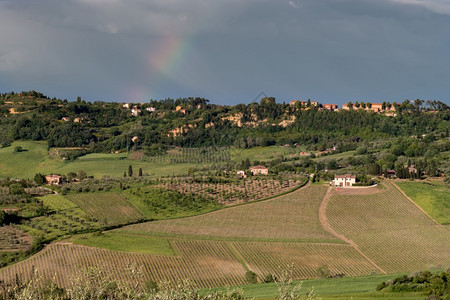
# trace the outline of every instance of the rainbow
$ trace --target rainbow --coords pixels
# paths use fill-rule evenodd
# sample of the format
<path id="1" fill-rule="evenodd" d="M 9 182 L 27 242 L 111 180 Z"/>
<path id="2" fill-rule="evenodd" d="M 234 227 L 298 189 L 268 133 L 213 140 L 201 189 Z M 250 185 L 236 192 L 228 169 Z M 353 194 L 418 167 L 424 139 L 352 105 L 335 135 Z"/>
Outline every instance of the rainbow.
<path id="1" fill-rule="evenodd" d="M 191 48 L 186 37 L 183 38 L 174 34 L 169 34 L 161 38 L 157 46 L 148 51 L 145 57 L 145 66 L 149 74 L 146 79 L 146 83 L 139 83 L 129 86 L 125 91 L 125 102 L 138 102 L 145 101 L 157 97 L 156 93 L 156 89 L 160 86 L 169 78 L 173 78 L 182 62 L 185 57 L 189 55 L 189 49 Z"/>
<path id="2" fill-rule="evenodd" d="M 167 35 L 163 40 L 158 46 L 156 50 L 149 53 L 148 58 L 149 67 L 153 68 L 160 72 L 166 76 L 170 76 L 174 72 L 184 56 L 186 55 L 187 46 L 187 42 L 181 38 L 175 35 Z"/>

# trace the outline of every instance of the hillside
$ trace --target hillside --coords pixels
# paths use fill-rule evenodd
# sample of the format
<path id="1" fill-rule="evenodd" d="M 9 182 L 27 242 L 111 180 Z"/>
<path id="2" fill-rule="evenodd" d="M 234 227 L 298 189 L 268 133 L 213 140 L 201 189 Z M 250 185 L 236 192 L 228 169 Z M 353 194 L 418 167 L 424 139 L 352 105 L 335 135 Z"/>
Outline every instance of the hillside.
<path id="1" fill-rule="evenodd" d="M 194 217 L 163 221 L 157 221 L 128 226 L 100 235 L 82 235 L 66 241 L 51 244 L 38 254 L 24 261 L 0 270 L 2 278 L 13 278 L 16 273 L 27 274 L 33 265 L 45 278 L 64 269 L 64 277 L 58 277 L 58 284 L 65 286 L 78 267 L 100 265 L 118 280 L 130 280 L 124 269 L 127 261 L 131 261 L 143 267 L 143 280 L 149 281 L 192 279 L 198 287 L 212 287 L 244 284 L 245 270 L 252 270 L 261 278 L 268 274 L 278 274 L 280 266 L 296 265 L 292 274 L 296 279 L 318 277 L 318 267 L 326 266 L 332 275 L 356 276 L 409 271 L 450 265 L 450 258 L 448 254 L 449 227 L 437 224 L 406 198 L 390 182 L 383 182 L 383 188 L 336 190 L 319 185 L 306 186 L 290 194 L 259 202 L 242 205 Z M 333 231 L 323 227 L 319 215 L 319 207 L 329 192 L 331 196 L 325 210 L 327 219 Z M 121 242 L 122 238 L 128 241 L 128 247 Z"/>

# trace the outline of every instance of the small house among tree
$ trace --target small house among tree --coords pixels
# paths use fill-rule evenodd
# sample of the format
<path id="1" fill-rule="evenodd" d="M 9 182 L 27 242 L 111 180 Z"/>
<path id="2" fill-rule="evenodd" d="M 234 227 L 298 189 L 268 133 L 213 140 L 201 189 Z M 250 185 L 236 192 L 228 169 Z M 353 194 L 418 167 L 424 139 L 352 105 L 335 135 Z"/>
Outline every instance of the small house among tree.
<path id="1" fill-rule="evenodd" d="M 60 185 L 61 183 L 61 181 L 62 177 L 58 175 L 49 175 L 45 176 L 47 183 L 47 184 L 52 185 Z"/>
<path id="2" fill-rule="evenodd" d="M 249 168 L 251 173 L 253 174 L 251 175 L 268 175 L 268 168 L 264 166 L 260 165 Z"/>
<path id="3" fill-rule="evenodd" d="M 337 187 L 349 187 L 353 186 L 356 182 L 356 176 L 350 174 L 346 174 L 344 175 L 335 175 L 335 178 L 333 182 L 333 185 Z"/>

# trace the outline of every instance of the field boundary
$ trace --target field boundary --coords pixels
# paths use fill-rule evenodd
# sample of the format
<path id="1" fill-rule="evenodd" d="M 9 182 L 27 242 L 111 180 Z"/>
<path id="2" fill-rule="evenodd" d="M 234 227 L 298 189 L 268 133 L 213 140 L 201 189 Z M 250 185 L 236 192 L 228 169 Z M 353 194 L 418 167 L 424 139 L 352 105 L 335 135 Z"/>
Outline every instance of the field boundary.
<path id="1" fill-rule="evenodd" d="M 421 207 L 413 200 L 398 186 L 393 182 L 392 181 L 392 185 L 407 199 L 412 203 L 424 214 L 437 225 L 440 226 L 445 226 L 439 223 L 435 220 Z"/>
<path id="2" fill-rule="evenodd" d="M 327 207 L 332 189 L 332 187 L 329 187 L 319 207 L 319 220 L 323 228 L 331 234 L 339 239 L 340 239 L 347 243 L 351 246 L 359 253 L 369 262 L 383 274 L 387 274 L 388 273 L 384 270 L 365 254 L 361 251 L 356 243 L 348 238 L 332 229 L 330 225 L 326 216 L 326 207 Z"/>
<path id="3" fill-rule="evenodd" d="M 251 270 L 247 264 L 247 263 L 240 253 L 236 248 L 233 243 L 234 242 L 225 242 L 225 244 L 233 254 L 235 257 L 242 265 L 246 271 L 250 271 Z"/>
<path id="4" fill-rule="evenodd" d="M 153 222 L 157 221 L 174 220 L 187 218 L 205 215 L 215 212 L 232 208 L 246 205 L 265 201 L 271 200 L 294 192 L 300 189 L 308 187 L 311 184 L 309 178 L 306 178 L 306 179 L 302 184 L 282 193 L 264 198 L 247 202 L 226 206 L 216 208 L 209 211 L 193 215 L 184 216 L 178 217 L 159 219 L 147 219 L 139 223 Z M 120 193 L 121 196 L 126 199 L 128 203 L 132 205 L 126 196 Z"/>

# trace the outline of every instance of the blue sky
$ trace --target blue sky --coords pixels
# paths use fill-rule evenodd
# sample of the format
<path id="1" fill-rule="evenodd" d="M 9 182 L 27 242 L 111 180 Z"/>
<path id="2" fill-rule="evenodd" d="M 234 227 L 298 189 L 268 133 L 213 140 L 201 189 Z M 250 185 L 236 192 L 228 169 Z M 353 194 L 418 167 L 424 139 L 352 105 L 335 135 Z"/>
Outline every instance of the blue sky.
<path id="1" fill-rule="evenodd" d="M 138 102 L 156 99 L 194 96 L 205 97 L 218 104 L 250 103 L 261 93 L 276 97 L 278 102 L 309 98 L 325 103 L 343 104 L 349 101 L 402 101 L 406 99 L 432 99 L 450 103 L 450 0 L 286 0 L 271 1 L 261 0 L 92 0 L 0 0 L 0 92 L 36 90 L 52 96 L 74 100 L 78 95 L 87 100 Z"/>

